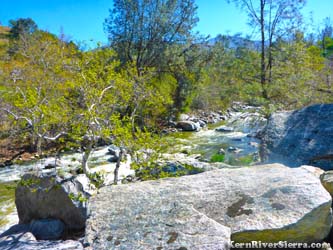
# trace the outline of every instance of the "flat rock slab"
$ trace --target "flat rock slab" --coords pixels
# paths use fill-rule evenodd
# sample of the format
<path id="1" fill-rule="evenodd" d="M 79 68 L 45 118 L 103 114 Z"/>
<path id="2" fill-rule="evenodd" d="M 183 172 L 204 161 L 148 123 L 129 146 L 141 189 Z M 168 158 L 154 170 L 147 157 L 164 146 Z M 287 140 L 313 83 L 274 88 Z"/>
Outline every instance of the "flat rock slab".
<path id="1" fill-rule="evenodd" d="M 229 227 L 231 231 L 231 239 L 237 242 L 246 242 L 254 240 L 261 240 L 265 242 L 277 242 L 281 240 L 292 242 L 315 242 L 324 239 L 330 231 L 332 218 L 331 211 L 331 197 L 321 184 L 319 178 L 303 167 L 291 169 L 279 164 L 266 165 L 231 169 L 215 170 L 195 175 L 144 182 L 118 186 L 110 186 L 102 188 L 98 194 L 90 199 L 89 204 L 90 215 L 86 225 L 86 241 L 92 249 L 189 249 L 227 249 L 230 238 Z"/>

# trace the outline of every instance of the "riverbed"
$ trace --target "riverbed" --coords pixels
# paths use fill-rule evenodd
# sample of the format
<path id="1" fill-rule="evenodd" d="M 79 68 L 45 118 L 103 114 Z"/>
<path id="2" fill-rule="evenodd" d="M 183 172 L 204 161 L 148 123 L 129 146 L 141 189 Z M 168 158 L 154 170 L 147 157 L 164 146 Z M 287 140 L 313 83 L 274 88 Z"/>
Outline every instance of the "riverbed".
<path id="1" fill-rule="evenodd" d="M 196 132 L 177 132 L 169 134 L 168 137 L 174 141 L 174 146 L 167 151 L 170 154 L 182 153 L 186 157 L 198 156 L 198 161 L 206 162 L 222 162 L 230 165 L 245 166 L 256 164 L 259 160 L 258 154 L 260 141 L 251 135 L 265 125 L 265 120 L 255 113 L 246 115 L 238 111 L 232 115 L 228 122 L 211 125 Z M 59 158 L 51 157 L 39 160 L 23 165 L 14 165 L 0 169 L 0 233 L 4 231 L 13 225 L 18 223 L 18 217 L 16 211 L 14 200 L 15 187 L 19 179 L 24 173 L 33 171 L 37 172 L 39 171 L 48 172 L 57 171 L 57 173 L 73 170 L 79 168 L 82 155 L 79 151 L 75 153 L 65 154 Z M 89 165 L 94 167 L 95 171 L 107 171 L 112 172 L 116 164 L 109 161 L 110 156 L 107 147 L 97 149 L 93 152 L 90 158 Z M 233 131 L 227 132 L 218 132 L 216 128 L 222 125 L 232 126 Z M 134 171 L 129 169 L 129 165 L 119 171 L 121 175 L 125 176 Z M 46 165 L 58 165 L 58 168 L 52 168 L 45 170 Z M 110 180 L 113 180 L 111 175 Z"/>

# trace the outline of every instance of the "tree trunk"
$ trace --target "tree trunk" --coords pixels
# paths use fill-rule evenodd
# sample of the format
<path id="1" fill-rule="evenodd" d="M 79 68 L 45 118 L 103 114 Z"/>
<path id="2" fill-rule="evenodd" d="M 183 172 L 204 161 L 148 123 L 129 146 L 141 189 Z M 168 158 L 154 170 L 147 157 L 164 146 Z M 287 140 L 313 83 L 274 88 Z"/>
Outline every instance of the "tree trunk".
<path id="1" fill-rule="evenodd" d="M 92 151 L 93 144 L 92 142 L 88 142 L 83 153 L 82 160 L 82 169 L 85 175 L 87 175 L 90 173 L 89 169 L 90 171 L 88 164 L 88 160 L 90 155 Z"/>
<path id="2" fill-rule="evenodd" d="M 31 132 L 31 137 L 30 148 L 29 146 L 31 153 L 32 153 L 36 151 L 37 139 L 37 135 L 33 132 Z"/>
<path id="3" fill-rule="evenodd" d="M 115 170 L 114 171 L 114 185 L 117 185 L 118 183 L 118 174 L 121 162 L 123 157 L 125 153 L 125 151 L 123 147 L 120 147 L 120 149 L 119 156 L 117 161 Z"/>
<path id="4" fill-rule="evenodd" d="M 264 10 L 265 6 L 265 2 L 266 1 L 262 0 L 259 2 L 261 3 L 260 14 L 260 20 L 261 40 L 261 74 L 260 79 L 262 90 L 262 97 L 266 99 L 268 98 L 267 94 L 266 85 L 266 65 L 265 61 L 266 57 L 265 52 L 265 23 L 264 14 L 265 16 Z"/>
<path id="5" fill-rule="evenodd" d="M 43 155 L 42 154 L 42 139 L 39 135 L 37 138 L 36 145 L 36 151 L 39 156 Z"/>

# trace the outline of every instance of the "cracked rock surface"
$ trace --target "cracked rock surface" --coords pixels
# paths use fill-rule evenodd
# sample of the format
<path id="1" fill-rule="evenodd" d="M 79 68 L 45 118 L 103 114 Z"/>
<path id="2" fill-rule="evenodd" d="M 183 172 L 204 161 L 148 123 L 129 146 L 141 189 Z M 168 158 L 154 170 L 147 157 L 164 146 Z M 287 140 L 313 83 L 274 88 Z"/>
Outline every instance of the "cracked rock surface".
<path id="1" fill-rule="evenodd" d="M 210 171 L 195 175 L 151 181 L 119 186 L 108 186 L 101 189 L 98 194 L 91 198 L 89 202 L 89 216 L 87 223 L 85 240 L 89 245 L 91 249 L 183 249 L 205 249 L 210 250 L 227 249 L 231 239 L 237 242 L 246 242 L 254 240 L 260 240 L 266 242 L 277 242 L 281 240 L 292 242 L 316 242 L 324 239 L 330 231 L 332 218 L 331 209 L 331 197 L 321 184 L 319 178 L 305 168 L 289 168 L 279 164 L 272 164 L 232 169 L 223 169 Z"/>

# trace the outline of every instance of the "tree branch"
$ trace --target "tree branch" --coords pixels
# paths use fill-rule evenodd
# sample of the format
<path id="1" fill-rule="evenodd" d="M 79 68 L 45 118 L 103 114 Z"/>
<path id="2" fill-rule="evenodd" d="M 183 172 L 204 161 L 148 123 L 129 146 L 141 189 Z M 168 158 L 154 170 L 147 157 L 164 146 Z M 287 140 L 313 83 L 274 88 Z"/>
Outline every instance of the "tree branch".
<path id="1" fill-rule="evenodd" d="M 33 124 L 31 120 L 26 117 L 17 115 L 13 112 L 7 109 L 3 108 L 0 110 L 2 110 L 13 116 L 15 120 L 23 119 L 24 120 L 32 127 L 33 127 Z"/>
<path id="2" fill-rule="evenodd" d="M 65 132 L 60 132 L 60 133 L 53 137 L 46 136 L 44 135 L 38 134 L 38 136 L 46 140 L 54 141 L 58 139 L 62 136 L 67 135 L 67 133 Z"/>

